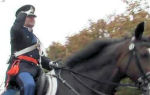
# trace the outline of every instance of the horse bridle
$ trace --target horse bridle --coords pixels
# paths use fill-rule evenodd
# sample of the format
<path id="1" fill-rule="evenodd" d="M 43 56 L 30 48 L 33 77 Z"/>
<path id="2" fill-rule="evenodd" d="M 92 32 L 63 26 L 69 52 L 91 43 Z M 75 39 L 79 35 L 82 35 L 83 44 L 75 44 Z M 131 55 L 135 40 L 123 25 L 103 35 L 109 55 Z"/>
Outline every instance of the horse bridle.
<path id="1" fill-rule="evenodd" d="M 104 93 L 90 87 L 80 79 L 77 75 L 81 76 L 82 77 L 95 82 L 100 84 L 102 83 L 112 85 L 118 86 L 129 87 L 143 88 L 145 88 L 141 90 L 146 90 L 148 89 L 144 87 L 149 86 L 150 86 L 149 81 L 150 83 L 149 75 L 150 77 L 150 72 L 146 73 L 144 71 L 141 65 L 140 58 L 138 55 L 138 51 L 137 50 L 133 39 L 130 41 L 132 41 L 129 46 L 129 49 L 130 53 L 131 53 L 128 61 L 127 64 L 125 71 L 127 71 L 129 66 L 131 62 L 133 57 L 137 58 L 136 59 L 136 63 L 135 61 L 137 67 L 141 74 L 141 76 L 142 77 L 138 78 L 137 82 L 138 80 L 138 84 L 124 84 L 118 83 L 107 81 L 102 81 L 94 79 L 86 75 L 84 75 L 80 73 L 77 72 L 65 67 L 59 67 L 55 65 L 53 65 L 51 64 L 50 66 L 55 69 L 58 70 L 58 68 L 61 72 L 61 70 L 65 70 L 71 72 L 72 76 L 81 84 L 85 87 L 94 92 L 98 94 L 99 95 L 108 95 Z M 61 77 L 60 72 L 59 74 L 54 76 L 55 77 L 58 79 L 77 95 L 80 95 L 79 92 L 78 92 L 65 80 Z"/>
<path id="2" fill-rule="evenodd" d="M 144 87 L 149 86 L 150 86 L 149 81 L 150 83 L 150 72 L 145 73 L 141 65 L 141 63 L 138 51 L 137 50 L 136 46 L 134 42 L 134 37 L 133 37 L 129 46 L 129 50 L 131 54 L 130 53 L 130 57 L 128 61 L 127 66 L 125 71 L 127 71 L 133 57 L 135 57 L 136 62 L 135 63 L 141 75 L 137 80 L 137 84 L 139 88 L 142 88 L 140 89 L 147 91 L 145 90 L 150 90 L 150 88 L 148 89 Z"/>

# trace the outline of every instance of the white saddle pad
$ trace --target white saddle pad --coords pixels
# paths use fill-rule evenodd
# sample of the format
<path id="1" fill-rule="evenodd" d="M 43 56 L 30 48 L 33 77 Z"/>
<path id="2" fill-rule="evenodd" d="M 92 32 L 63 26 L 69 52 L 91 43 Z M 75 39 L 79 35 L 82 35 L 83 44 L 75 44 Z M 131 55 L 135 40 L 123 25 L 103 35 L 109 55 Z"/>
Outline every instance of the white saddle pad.
<path id="1" fill-rule="evenodd" d="M 47 92 L 46 95 L 56 95 L 57 87 L 58 87 L 57 80 L 53 75 L 55 75 L 55 73 L 53 69 L 52 71 L 51 71 L 47 73 L 46 74 L 47 77 L 48 75 L 48 79 L 50 84 Z"/>

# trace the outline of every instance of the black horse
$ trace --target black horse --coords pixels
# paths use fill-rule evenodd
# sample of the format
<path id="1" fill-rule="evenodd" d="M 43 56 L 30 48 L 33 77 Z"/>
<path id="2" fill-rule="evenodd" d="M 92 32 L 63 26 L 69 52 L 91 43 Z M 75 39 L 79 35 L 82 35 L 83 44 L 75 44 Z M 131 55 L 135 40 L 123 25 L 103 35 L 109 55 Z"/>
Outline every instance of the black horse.
<path id="1" fill-rule="evenodd" d="M 135 82 L 136 85 L 129 85 L 132 86 L 141 88 L 144 94 L 145 95 L 149 95 L 149 91 L 150 91 L 149 85 L 150 77 L 149 78 L 150 70 L 150 39 L 147 37 L 143 38 L 142 35 L 144 31 L 144 22 L 143 22 L 139 24 L 135 30 L 135 34 L 133 37 L 129 38 L 105 40 L 99 40 L 94 42 L 85 48 L 67 59 L 62 67 L 58 67 L 54 66 L 57 72 L 58 73 L 52 77 L 54 77 L 58 79 L 58 88 L 56 92 L 56 95 L 114 95 L 116 91 L 115 88 L 119 86 L 130 86 L 123 84 L 119 84 L 121 79 L 128 77 Z M 43 84 L 42 85 L 38 86 L 40 90 L 36 90 L 39 91 L 44 91 L 43 94 L 38 94 L 42 92 L 37 92 L 37 95 L 52 95 L 47 92 L 49 86 L 48 86 L 46 82 L 42 83 L 43 81 L 38 82 Z M 48 77 L 41 77 L 41 80 L 45 80 L 48 81 Z M 20 95 L 18 94 L 10 94 L 13 95 Z M 3 94 L 6 95 L 10 95 L 8 94 Z"/>
<path id="2" fill-rule="evenodd" d="M 113 95 L 117 91 L 114 89 L 122 84 L 119 85 L 120 80 L 126 77 L 128 77 L 136 83 L 141 84 L 136 86 L 142 87 L 142 91 L 145 87 L 147 88 L 149 81 L 149 77 L 148 77 L 150 70 L 150 40 L 147 36 L 147 38 L 143 38 L 142 35 L 144 31 L 144 22 L 143 22 L 139 24 L 135 30 L 135 34 L 133 37 L 129 38 L 120 39 L 114 40 L 99 40 L 93 43 L 86 48 L 78 52 L 69 58 L 66 62 L 65 67 L 69 67 L 73 72 L 66 70 L 62 70 L 60 74 L 63 79 L 67 81 L 67 83 L 71 85 L 73 89 L 70 88 L 60 81 L 59 82 L 57 93 L 56 95 L 77 95 L 75 94 L 82 95 Z M 148 92 L 142 92 L 147 95 Z"/>

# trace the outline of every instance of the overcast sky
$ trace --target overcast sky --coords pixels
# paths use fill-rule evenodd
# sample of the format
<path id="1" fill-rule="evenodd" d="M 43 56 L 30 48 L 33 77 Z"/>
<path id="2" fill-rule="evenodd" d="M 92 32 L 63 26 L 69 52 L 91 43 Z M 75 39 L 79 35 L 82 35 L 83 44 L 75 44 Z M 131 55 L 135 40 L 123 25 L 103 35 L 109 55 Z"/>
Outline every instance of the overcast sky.
<path id="1" fill-rule="evenodd" d="M 89 21 L 88 23 L 89 20 L 96 21 L 101 18 L 103 18 L 110 14 L 115 12 L 117 13 L 121 13 L 125 11 L 125 4 L 122 3 L 121 0 L 5 0 L 5 2 L 0 2 L 0 45 L 1 43 L 0 54 L 0 56 L 0 84 L 5 74 L 5 71 L 7 67 L 6 64 L 8 58 L 10 54 L 10 29 L 15 19 L 15 13 L 17 9 L 23 5 L 27 4 L 31 4 L 35 6 L 36 10 L 36 12 L 35 12 L 37 16 L 36 20 L 36 24 L 34 28 L 34 32 L 39 38 L 43 44 L 46 49 L 53 41 L 58 42 L 64 43 L 66 41 L 66 37 L 73 34 L 77 33 L 84 28 L 88 27 Z"/>

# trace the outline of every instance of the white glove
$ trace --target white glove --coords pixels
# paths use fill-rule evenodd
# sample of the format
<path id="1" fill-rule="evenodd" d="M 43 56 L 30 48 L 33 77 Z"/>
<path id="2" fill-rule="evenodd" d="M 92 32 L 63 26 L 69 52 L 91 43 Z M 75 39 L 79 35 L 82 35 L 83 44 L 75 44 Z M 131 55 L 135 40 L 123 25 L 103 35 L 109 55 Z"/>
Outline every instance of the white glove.
<path id="1" fill-rule="evenodd" d="M 27 16 L 31 14 L 33 14 L 34 10 L 31 6 L 30 9 L 27 11 L 21 11 L 21 13 L 26 13 L 27 15 Z"/>

